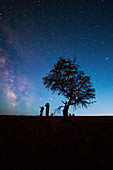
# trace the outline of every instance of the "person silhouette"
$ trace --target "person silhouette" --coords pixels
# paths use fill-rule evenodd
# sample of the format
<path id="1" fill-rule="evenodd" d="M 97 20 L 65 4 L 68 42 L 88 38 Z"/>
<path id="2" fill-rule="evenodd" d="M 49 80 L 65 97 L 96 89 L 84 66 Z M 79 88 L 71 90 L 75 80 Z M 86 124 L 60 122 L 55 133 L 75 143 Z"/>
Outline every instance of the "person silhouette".
<path id="1" fill-rule="evenodd" d="M 43 107 L 39 107 L 41 108 L 40 112 L 40 116 L 41 118 L 44 110 L 44 107 L 42 106 Z"/>
<path id="2" fill-rule="evenodd" d="M 46 117 L 50 116 L 49 115 L 49 107 L 50 107 L 49 103 L 47 103 L 45 104 L 46 108 Z"/>

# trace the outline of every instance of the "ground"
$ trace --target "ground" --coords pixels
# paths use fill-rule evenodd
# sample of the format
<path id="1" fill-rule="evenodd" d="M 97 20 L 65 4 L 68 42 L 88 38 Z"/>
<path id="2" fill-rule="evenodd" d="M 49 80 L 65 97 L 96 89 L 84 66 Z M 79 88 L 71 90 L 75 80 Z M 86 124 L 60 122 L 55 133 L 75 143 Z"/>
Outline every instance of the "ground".
<path id="1" fill-rule="evenodd" d="M 30 116 L 0 116 L 0 164 L 1 170 L 5 170 L 9 169 L 20 170 L 51 169 L 63 169 L 67 170 L 74 169 L 102 169 L 113 169 L 113 117 L 78 117 L 72 116 L 67 119 L 63 117 L 59 116 L 59 117 L 55 116 L 47 118 L 46 117 Z"/>

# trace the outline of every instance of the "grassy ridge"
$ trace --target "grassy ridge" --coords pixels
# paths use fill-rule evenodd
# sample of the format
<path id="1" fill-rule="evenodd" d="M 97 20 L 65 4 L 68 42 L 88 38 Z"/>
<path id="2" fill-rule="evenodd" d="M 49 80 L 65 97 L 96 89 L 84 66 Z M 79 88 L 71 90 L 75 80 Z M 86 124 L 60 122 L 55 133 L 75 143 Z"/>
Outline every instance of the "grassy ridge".
<path id="1" fill-rule="evenodd" d="M 81 169 L 87 168 L 91 169 L 95 169 L 99 168 L 104 169 L 112 169 L 113 167 L 113 117 L 69 117 L 68 121 L 61 117 L 48 117 L 50 118 L 42 117 L 43 118 L 32 116 L 0 116 L 0 164 L 2 167 L 2 169 L 9 169 L 9 168 L 17 170 L 24 169 L 24 170 L 31 169 L 76 169 L 74 168 Z"/>

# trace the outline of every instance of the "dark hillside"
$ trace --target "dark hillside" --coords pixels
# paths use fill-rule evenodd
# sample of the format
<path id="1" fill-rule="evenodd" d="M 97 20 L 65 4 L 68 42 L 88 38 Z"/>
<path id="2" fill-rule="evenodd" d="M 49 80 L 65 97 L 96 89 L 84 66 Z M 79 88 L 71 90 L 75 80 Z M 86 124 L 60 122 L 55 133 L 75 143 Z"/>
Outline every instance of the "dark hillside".
<path id="1" fill-rule="evenodd" d="M 84 168 L 93 169 L 113 169 L 113 117 L 69 117 L 68 121 L 61 117 L 53 117 L 45 118 L 47 117 L 24 116 L 0 116 L 0 165 L 1 169 L 27 170 L 44 169 L 78 169 L 86 169 Z"/>

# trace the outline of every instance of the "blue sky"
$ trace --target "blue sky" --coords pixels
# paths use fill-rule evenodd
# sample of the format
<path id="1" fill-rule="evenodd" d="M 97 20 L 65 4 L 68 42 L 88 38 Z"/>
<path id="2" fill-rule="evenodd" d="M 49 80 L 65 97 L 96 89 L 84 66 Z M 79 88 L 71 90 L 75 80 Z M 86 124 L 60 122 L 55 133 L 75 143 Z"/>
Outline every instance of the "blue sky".
<path id="1" fill-rule="evenodd" d="M 96 99 L 97 103 L 89 107 L 88 110 L 80 108 L 74 112 L 71 108 L 69 112 L 74 113 L 77 115 L 112 115 L 113 113 L 113 64 L 113 12 L 112 8 L 113 2 L 109 0 L 98 0 L 94 1 L 78 0 L 76 2 L 72 0 L 68 2 L 64 0 L 46 1 L 37 0 L 39 1 L 29 0 L 22 1 L 18 0 L 14 1 L 3 1 L 1 2 L 0 13 L 0 86 L 0 114 L 30 114 L 34 115 L 39 114 L 39 106 L 44 106 L 48 101 L 50 104 L 50 112 L 54 112 L 57 107 L 62 104 L 60 100 L 65 100 L 63 96 L 59 96 L 46 89 L 43 84 L 42 78 L 49 72 L 60 56 L 67 58 L 72 58 L 76 57 L 81 70 L 85 72 L 88 77 L 90 74 L 96 93 Z"/>

